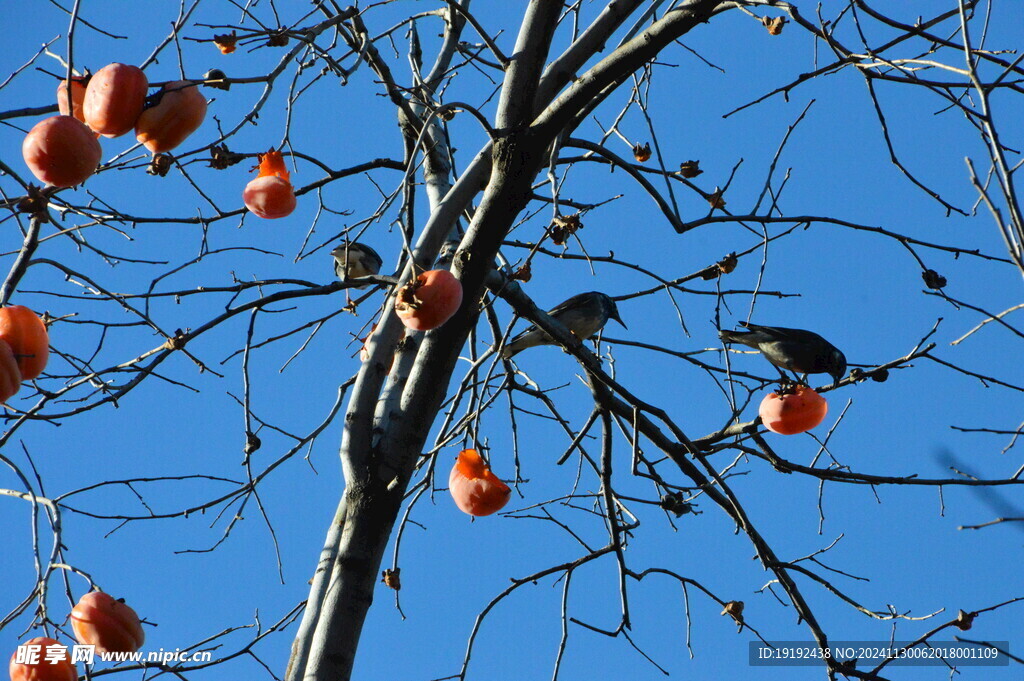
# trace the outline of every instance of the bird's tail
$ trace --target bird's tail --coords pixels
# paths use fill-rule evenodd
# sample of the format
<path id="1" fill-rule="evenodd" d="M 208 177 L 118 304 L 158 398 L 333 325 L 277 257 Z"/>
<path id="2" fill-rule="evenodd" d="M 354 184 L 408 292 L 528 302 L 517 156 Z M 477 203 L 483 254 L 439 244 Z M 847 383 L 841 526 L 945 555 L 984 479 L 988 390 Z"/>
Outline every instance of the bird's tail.
<path id="1" fill-rule="evenodd" d="M 520 352 L 528 348 L 542 344 L 543 336 L 534 329 L 529 329 L 511 340 L 504 347 L 501 352 L 502 359 L 509 359 Z"/>
<path id="2" fill-rule="evenodd" d="M 513 341 L 505 345 L 501 352 L 501 358 L 507 360 L 511 358 L 515 355 L 530 346 L 521 342 L 522 338 L 517 341 Z"/>

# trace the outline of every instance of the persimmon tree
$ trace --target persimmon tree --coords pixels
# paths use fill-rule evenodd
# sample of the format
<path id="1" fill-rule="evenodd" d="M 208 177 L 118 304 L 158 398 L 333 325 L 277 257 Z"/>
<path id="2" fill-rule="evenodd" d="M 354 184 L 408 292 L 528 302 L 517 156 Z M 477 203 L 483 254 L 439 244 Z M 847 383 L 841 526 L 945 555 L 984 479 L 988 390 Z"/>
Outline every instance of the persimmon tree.
<path id="1" fill-rule="evenodd" d="M 460 0 L 284 3 L 192 0 L 137 9 L 146 21 L 83 1 L 21 10 L 25 35 L 6 53 L 0 186 L 7 247 L 0 303 L 34 309 L 48 325 L 52 353 L 45 371 L 7 401 L 3 446 L 5 514 L 16 559 L 0 625 L 12 646 L 27 630 L 71 643 L 70 609 L 94 584 L 124 596 L 168 539 L 145 537 L 152 549 L 87 560 L 89 531 L 121 536 L 138 528 L 211 522 L 219 536 L 197 548 L 192 534 L 177 539 L 238 573 L 222 589 L 252 611 L 260 606 L 233 543 L 274 552 L 291 600 L 238 643 L 242 622 L 174 646 L 215 651 L 213 662 L 130 663 L 91 674 L 220 675 L 253 658 L 269 677 L 295 681 L 396 675 L 391 657 L 409 643 L 400 595 L 436 593 L 453 600 L 477 577 L 495 588 L 457 623 L 430 612 L 463 647 L 436 669 L 418 662 L 420 678 L 468 678 L 485 653 L 482 631 L 532 584 L 556 583 L 536 630 L 510 634 L 544 641 L 548 674 L 567 675 L 576 638 L 615 639 L 642 666 L 664 671 L 658 657 L 693 655 L 686 665 L 720 668 L 692 639 L 693 631 L 743 634 L 715 646 L 744 666 L 749 641 L 897 640 L 917 649 L 958 636 L 987 651 L 1024 607 L 1019 585 L 993 577 L 956 593 L 907 594 L 893 584 L 943 574 L 943 566 L 888 560 L 864 529 L 876 503 L 894 498 L 906 527 L 888 551 L 902 552 L 918 528 L 934 559 L 997 572 L 1000 556 L 1020 556 L 997 527 L 1020 523 L 1020 303 L 1024 226 L 1017 189 L 1024 87 L 1019 10 L 1012 1 L 936 0 L 905 7 L 846 0 L 822 3 L 722 0 L 483 3 Z M 838 384 L 815 387 L 830 405 L 823 426 L 789 438 L 766 430 L 755 412 L 780 376 L 746 348 L 724 348 L 717 332 L 747 320 L 816 330 L 844 349 L 851 368 Z M 148 77 L 148 103 L 125 137 L 101 139 L 101 162 L 75 155 L 70 181 L 41 186 L 17 153 L 33 126 L 84 96 L 85 123 L 62 119 L 90 150 L 88 74 L 110 64 L 137 65 Z M 612 296 L 629 330 L 605 328 L 592 345 L 542 310 L 591 289 Z M 443 559 L 407 533 L 467 519 L 448 497 L 449 478 L 461 493 L 483 480 L 500 492 Z M 354 281 L 336 280 L 330 254 L 338 243 L 368 243 L 383 256 L 382 271 Z M 874 679 L 921 678 L 892 663 L 818 659 L 817 676 Z M 531 322 L 553 342 L 504 360 L 499 348 Z M 153 141 L 151 127 L 168 121 L 167 101 L 189 97 L 195 117 L 174 123 L 173 142 Z M 393 630 L 368 632 L 364 626 L 379 591 L 395 595 Z M 136 593 L 128 598 L 143 620 L 172 637 L 181 624 Z M 133 451 L 88 463 L 74 453 L 95 441 Z M 310 519 L 304 491 L 319 486 L 338 504 Z M 640 605 L 650 595 L 677 602 L 672 623 Z M 975 553 L 943 547 L 951 535 L 973 537 Z M 442 311 L 417 288 L 441 279 Z M 200 589 L 221 590 L 199 568 L 187 578 Z M 472 475 L 451 468 L 464 450 L 473 451 Z M 318 561 L 308 538 L 327 526 Z M 342 482 L 315 473 L 339 461 Z M 288 550 L 295 533 L 306 536 L 306 554 Z M 938 514 L 964 527 L 933 526 Z M 240 538 L 254 524 L 267 533 Z"/>

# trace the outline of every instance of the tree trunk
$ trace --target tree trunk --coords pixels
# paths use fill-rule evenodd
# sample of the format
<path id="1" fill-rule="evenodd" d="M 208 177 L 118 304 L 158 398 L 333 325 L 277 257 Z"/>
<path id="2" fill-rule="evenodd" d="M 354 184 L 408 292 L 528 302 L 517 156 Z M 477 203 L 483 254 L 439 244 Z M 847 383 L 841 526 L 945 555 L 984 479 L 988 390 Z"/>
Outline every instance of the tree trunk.
<path id="1" fill-rule="evenodd" d="M 378 573 L 403 497 L 404 485 L 396 485 L 389 489 L 387 483 L 377 480 L 365 484 L 347 485 L 345 493 L 345 509 L 339 548 L 321 606 L 321 614 L 311 641 L 309 656 L 302 679 L 350 679 L 363 623 L 372 601 Z"/>
<path id="2" fill-rule="evenodd" d="M 641 67 L 668 43 L 708 18 L 716 0 L 693 0 L 686 9 L 676 9 L 628 43 L 619 59 L 601 61 L 590 79 L 580 81 L 552 103 L 557 89 L 568 80 L 564 67 L 580 68 L 589 56 L 585 50 L 570 48 L 545 78 L 541 76 L 562 4 L 543 0 L 532 0 L 525 13 L 514 52 L 505 74 L 490 150 L 490 180 L 451 266 L 463 286 L 463 305 L 445 325 L 427 334 L 411 334 L 401 343 L 389 376 L 384 373 L 385 355 L 397 344 L 402 332 L 389 304 L 370 345 L 371 356 L 358 377 L 347 415 L 341 455 L 347 487 L 338 551 L 326 589 L 314 582 L 311 600 L 323 596 L 323 602 L 306 604 L 317 609 L 317 625 L 309 641 L 309 623 L 305 619 L 293 650 L 287 681 L 344 681 L 350 678 L 360 635 L 389 538 L 412 473 L 443 400 L 459 354 L 479 317 L 486 276 L 493 270 L 495 255 L 513 222 L 533 197 L 532 182 L 547 160 L 547 152 L 560 132 L 556 120 L 565 125 L 595 98 L 603 98 L 623 74 Z M 487 169 L 479 156 L 444 198 L 437 203 L 414 251 L 419 266 L 429 265 L 478 186 L 467 186 Z M 637 3 L 622 2 L 613 4 L 573 46 L 592 44 L 595 51 Z M 411 267 L 402 276 L 403 282 L 412 275 Z"/>

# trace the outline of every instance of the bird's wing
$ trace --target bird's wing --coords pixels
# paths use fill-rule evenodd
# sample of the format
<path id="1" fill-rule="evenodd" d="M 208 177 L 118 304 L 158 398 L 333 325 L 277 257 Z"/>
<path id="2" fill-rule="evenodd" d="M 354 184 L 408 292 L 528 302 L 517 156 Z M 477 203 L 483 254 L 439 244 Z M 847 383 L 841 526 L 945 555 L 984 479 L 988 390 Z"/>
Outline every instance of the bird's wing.
<path id="1" fill-rule="evenodd" d="M 558 321 L 558 319 L 563 312 L 576 306 L 590 296 L 595 292 L 585 292 L 571 297 L 546 312 L 548 315 Z M 528 328 L 513 338 L 510 343 L 520 340 L 531 333 L 537 331 L 539 327 L 532 323 Z"/>
<path id="2" fill-rule="evenodd" d="M 752 332 L 763 335 L 764 340 L 771 341 L 804 343 L 814 341 L 821 341 L 827 343 L 821 336 L 813 332 L 801 329 L 796 329 L 784 327 L 775 327 L 758 325 L 744 322 L 739 323 Z"/>
<path id="3" fill-rule="evenodd" d="M 372 259 L 376 261 L 378 269 L 383 265 L 383 261 L 380 255 L 372 248 L 368 246 L 363 245 L 363 247 L 367 253 Z"/>
<path id="4" fill-rule="evenodd" d="M 510 345 L 517 342 L 521 340 L 527 336 L 531 333 L 538 330 L 536 326 L 531 324 L 531 325 L 521 332 L 510 339 L 510 340 L 506 343 Z"/>
<path id="5" fill-rule="evenodd" d="M 578 299 L 587 294 L 579 294 L 568 299 L 547 312 L 548 316 L 555 317 L 575 303 Z M 508 343 L 511 344 L 521 340 L 533 332 L 540 330 L 535 324 L 532 324 L 523 331 L 512 338 Z"/>
<path id="6" fill-rule="evenodd" d="M 556 317 L 567 309 L 575 306 L 592 293 L 588 292 L 575 295 L 559 304 L 555 307 L 547 312 L 548 315 L 552 317 Z"/>

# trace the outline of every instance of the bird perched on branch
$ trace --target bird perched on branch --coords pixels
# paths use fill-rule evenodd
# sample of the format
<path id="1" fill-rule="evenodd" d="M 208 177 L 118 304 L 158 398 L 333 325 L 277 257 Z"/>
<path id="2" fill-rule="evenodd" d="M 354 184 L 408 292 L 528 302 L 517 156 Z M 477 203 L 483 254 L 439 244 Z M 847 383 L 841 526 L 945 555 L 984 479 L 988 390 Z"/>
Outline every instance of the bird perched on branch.
<path id="1" fill-rule="evenodd" d="M 571 297 L 546 313 L 562 324 L 581 340 L 587 339 L 598 333 L 605 325 L 609 319 L 614 319 L 625 328 L 628 328 L 620 318 L 615 302 L 608 296 L 600 292 L 587 292 Z M 503 359 L 508 359 L 525 349 L 536 346 L 557 344 L 545 332 L 535 326 L 531 326 L 506 344 L 501 353 Z"/>
<path id="2" fill-rule="evenodd" d="M 367 245 L 356 242 L 347 242 L 336 247 L 331 253 L 335 260 L 335 273 L 343 283 L 347 283 L 354 279 L 378 274 L 382 266 L 383 261 L 376 251 Z M 370 284 L 364 284 L 355 288 L 363 289 Z"/>
<path id="3" fill-rule="evenodd" d="M 780 369 L 785 369 L 801 374 L 828 373 L 834 380 L 833 386 L 837 385 L 845 373 L 847 364 L 844 354 L 820 335 L 806 330 L 764 326 L 740 322 L 746 331 L 721 330 L 718 335 L 724 343 L 737 343 L 757 349 L 772 364 Z"/>

